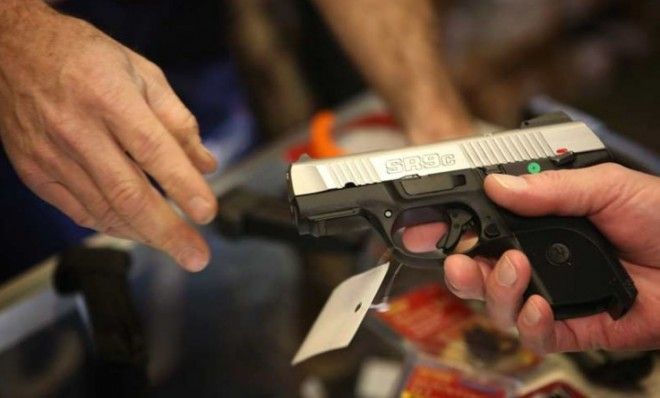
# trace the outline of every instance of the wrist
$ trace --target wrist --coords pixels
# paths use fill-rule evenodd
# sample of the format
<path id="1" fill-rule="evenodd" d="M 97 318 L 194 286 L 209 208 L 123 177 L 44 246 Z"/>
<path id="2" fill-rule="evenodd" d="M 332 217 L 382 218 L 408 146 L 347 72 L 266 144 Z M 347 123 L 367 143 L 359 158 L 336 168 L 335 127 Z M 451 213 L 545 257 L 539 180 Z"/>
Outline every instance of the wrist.
<path id="1" fill-rule="evenodd" d="M 459 94 L 446 74 L 438 72 L 435 79 L 421 79 L 415 84 L 411 84 L 405 93 L 400 93 L 398 98 L 393 98 L 400 103 L 394 108 L 399 110 L 398 116 L 406 131 L 410 133 L 413 143 L 418 144 L 433 142 L 451 137 L 464 136 L 472 133 L 472 125 L 471 118 Z"/>
<path id="2" fill-rule="evenodd" d="M 473 131 L 472 121 L 467 111 L 460 102 L 436 101 L 419 101 L 416 110 L 403 118 L 404 129 L 410 134 L 413 143 L 418 144 L 428 143 L 459 136 L 470 135 Z"/>
<path id="3" fill-rule="evenodd" d="M 57 13 L 41 0 L 2 0 L 0 3 L 0 37 L 13 33 L 18 29 L 26 29 L 26 24 L 48 15 L 57 15 Z"/>
<path id="4" fill-rule="evenodd" d="M 40 0 L 0 0 L 0 59 L 13 59 L 12 65 L 0 65 L 1 68 L 10 67 L 14 69 L 25 71 L 31 70 L 30 66 L 34 61 L 46 63 L 50 62 L 46 54 L 52 54 L 55 37 L 61 33 L 62 27 L 61 20 L 67 17 L 59 13 Z"/>

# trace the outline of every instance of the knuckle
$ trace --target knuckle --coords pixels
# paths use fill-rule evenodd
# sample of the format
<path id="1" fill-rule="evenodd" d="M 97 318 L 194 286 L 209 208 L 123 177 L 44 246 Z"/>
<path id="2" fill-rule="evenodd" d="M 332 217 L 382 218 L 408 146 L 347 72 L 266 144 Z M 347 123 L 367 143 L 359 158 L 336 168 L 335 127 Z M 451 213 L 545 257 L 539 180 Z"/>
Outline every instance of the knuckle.
<path id="1" fill-rule="evenodd" d="M 63 135 L 71 129 L 72 122 L 71 118 L 67 116 L 65 112 L 49 112 L 46 116 L 46 127 L 49 133 L 59 135 Z"/>
<path id="2" fill-rule="evenodd" d="M 122 92 L 120 79 L 116 76 L 99 76 L 96 80 L 89 83 L 86 88 L 86 99 L 95 105 L 101 103 L 99 104 L 115 105 L 120 102 Z"/>
<path id="3" fill-rule="evenodd" d="M 107 79 L 108 73 L 107 62 L 99 62 L 98 56 L 102 54 L 97 54 L 93 47 L 87 47 L 78 54 L 75 60 L 70 60 L 62 69 L 59 76 L 66 82 L 74 86 L 85 85 L 93 85 Z"/>
<path id="4" fill-rule="evenodd" d="M 96 55 L 87 53 L 80 58 L 75 66 L 65 68 L 61 73 L 61 79 L 74 93 L 83 98 L 89 100 L 95 100 L 107 98 L 108 95 L 118 92 L 118 84 L 120 80 L 119 74 L 115 73 L 111 73 L 105 62 L 100 62 L 96 59 Z"/>
<path id="5" fill-rule="evenodd" d="M 78 125 L 76 117 L 65 113 L 54 113 L 49 115 L 48 114 L 47 127 L 47 133 L 53 140 L 53 141 L 63 145 L 67 148 L 77 148 L 81 142 Z"/>
<path id="6" fill-rule="evenodd" d="M 188 127 L 184 127 L 181 131 L 180 136 L 180 143 L 183 149 L 187 151 L 191 150 L 198 146 L 202 144 L 201 138 L 198 132 L 198 129 L 196 125 L 189 125 Z"/>
<path id="7" fill-rule="evenodd" d="M 190 186 L 191 177 L 180 172 L 175 168 L 174 168 L 160 179 L 159 182 L 165 191 L 170 195 L 174 197 L 186 187 Z"/>
<path id="8" fill-rule="evenodd" d="M 185 113 L 186 113 L 181 124 L 181 129 L 193 139 L 198 142 L 200 142 L 199 131 L 199 124 L 197 119 L 191 112 L 186 109 Z"/>
<path id="9" fill-rule="evenodd" d="M 626 174 L 626 168 L 618 164 L 609 162 L 598 166 L 602 170 L 598 172 L 612 178 L 612 179 L 617 180 L 622 177 Z"/>
<path id="10" fill-rule="evenodd" d="M 133 154 L 136 159 L 139 162 L 148 167 L 156 162 L 160 155 L 164 144 L 164 141 L 162 135 L 152 131 L 148 132 L 137 132 L 133 145 Z"/>
<path id="11" fill-rule="evenodd" d="M 161 247 L 165 250 L 169 252 L 175 252 L 178 243 L 181 239 L 180 228 L 172 227 L 168 230 L 164 231 L 157 239 L 154 243 Z"/>
<path id="12" fill-rule="evenodd" d="M 135 182 L 118 182 L 111 190 L 109 198 L 110 203 L 118 214 L 130 219 L 134 217 L 146 208 L 147 200 L 147 195 L 144 189 L 143 189 Z"/>
<path id="13" fill-rule="evenodd" d="M 144 74 L 145 73 L 155 79 L 161 83 L 167 81 L 166 76 L 161 68 L 152 62 L 147 60 L 143 65 Z"/>
<path id="14" fill-rule="evenodd" d="M 103 205 L 99 208 L 97 210 L 98 225 L 102 228 L 104 232 L 111 228 L 117 228 L 122 222 L 122 221 L 118 214 L 108 205 Z"/>
<path id="15" fill-rule="evenodd" d="M 194 244 L 197 239 L 195 238 L 196 232 L 178 216 L 177 217 L 176 221 L 171 224 L 168 228 L 161 230 L 159 234 L 152 237 L 153 239 L 152 243 L 177 258 L 182 247 L 182 242 L 188 242 L 188 244 Z"/>
<path id="16" fill-rule="evenodd" d="M 16 172 L 21 180 L 26 186 L 34 188 L 39 186 L 47 181 L 44 175 L 35 164 L 30 161 L 25 161 L 23 160 L 14 162 L 14 168 Z"/>
<path id="17" fill-rule="evenodd" d="M 172 121 L 171 132 L 182 148 L 186 151 L 192 150 L 197 146 L 201 144 L 201 138 L 199 132 L 199 125 L 197 119 L 189 110 L 184 107 L 174 107 L 176 108 L 171 108 L 170 119 Z"/>
<path id="18" fill-rule="evenodd" d="M 60 157 L 52 150 L 46 145 L 42 145 L 34 148 L 33 157 L 34 155 L 34 160 L 46 170 L 49 170 L 57 172 L 60 169 L 61 161 Z"/>
<path id="19" fill-rule="evenodd" d="M 99 229 L 95 219 L 88 213 L 83 211 L 79 211 L 74 214 L 71 214 L 70 217 L 77 225 L 85 228 L 94 229 Z"/>

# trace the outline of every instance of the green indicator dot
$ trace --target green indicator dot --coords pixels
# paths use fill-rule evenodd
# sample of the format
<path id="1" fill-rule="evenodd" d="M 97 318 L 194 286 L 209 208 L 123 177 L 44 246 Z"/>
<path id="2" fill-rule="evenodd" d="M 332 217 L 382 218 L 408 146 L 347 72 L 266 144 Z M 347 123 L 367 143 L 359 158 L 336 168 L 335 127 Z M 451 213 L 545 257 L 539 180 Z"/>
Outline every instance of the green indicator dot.
<path id="1" fill-rule="evenodd" d="M 540 172 L 541 172 L 541 166 L 536 162 L 531 162 L 527 165 L 527 169 L 530 174 L 536 174 Z"/>

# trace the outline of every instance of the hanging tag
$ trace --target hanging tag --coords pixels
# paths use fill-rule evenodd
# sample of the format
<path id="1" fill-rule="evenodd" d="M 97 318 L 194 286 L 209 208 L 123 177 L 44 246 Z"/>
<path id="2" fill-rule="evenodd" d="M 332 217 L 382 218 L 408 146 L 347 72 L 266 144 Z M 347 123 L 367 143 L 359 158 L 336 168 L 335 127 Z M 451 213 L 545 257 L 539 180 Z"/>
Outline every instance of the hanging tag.
<path id="1" fill-rule="evenodd" d="M 293 366 L 315 355 L 332 350 L 346 347 L 350 344 L 365 316 L 388 271 L 389 261 L 370 270 L 352 277 L 344 281 L 334 289 L 332 293 L 292 361 Z"/>

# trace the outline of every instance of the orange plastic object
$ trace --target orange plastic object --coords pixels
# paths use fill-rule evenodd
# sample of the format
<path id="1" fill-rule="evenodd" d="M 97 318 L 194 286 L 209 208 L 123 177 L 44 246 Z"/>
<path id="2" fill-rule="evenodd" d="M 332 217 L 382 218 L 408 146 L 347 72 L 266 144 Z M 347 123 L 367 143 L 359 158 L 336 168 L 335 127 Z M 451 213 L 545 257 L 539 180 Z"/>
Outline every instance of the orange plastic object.
<path id="1" fill-rule="evenodd" d="M 345 154 L 345 151 L 336 144 L 333 137 L 333 130 L 335 122 L 335 115 L 330 111 L 320 111 L 313 116 L 310 125 L 310 134 L 308 150 L 308 154 L 313 158 L 325 158 L 339 156 Z"/>

